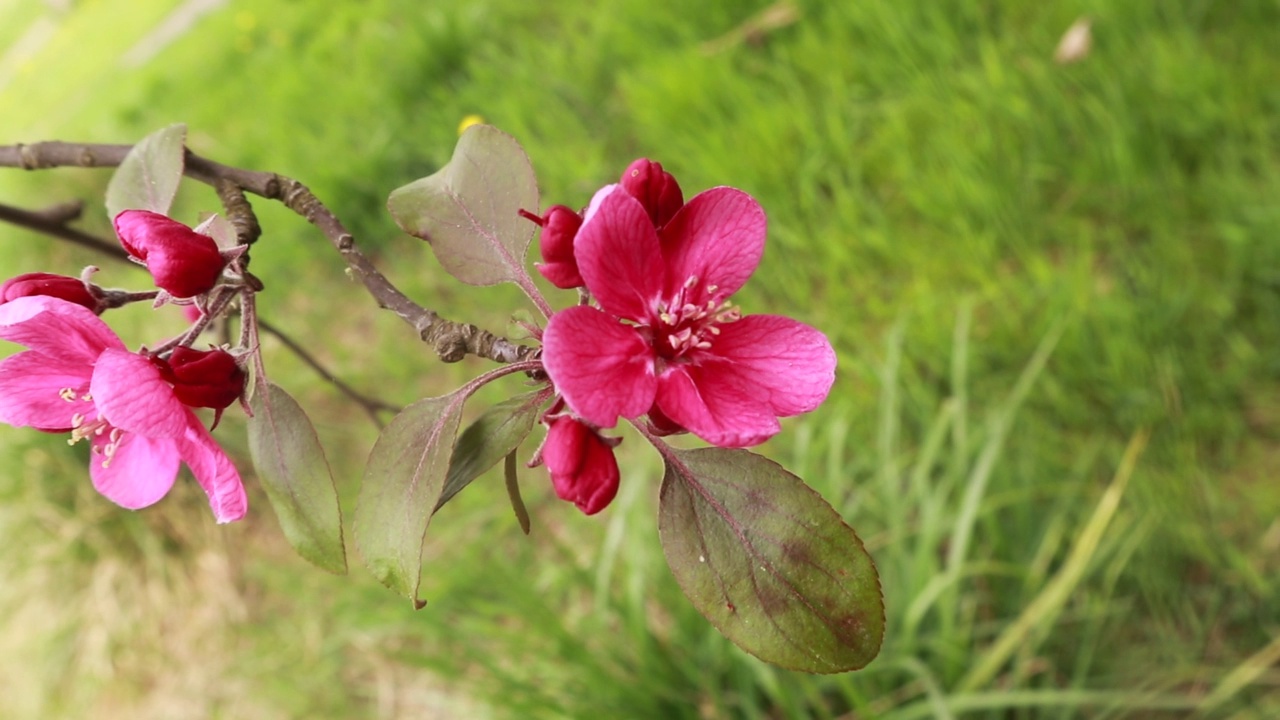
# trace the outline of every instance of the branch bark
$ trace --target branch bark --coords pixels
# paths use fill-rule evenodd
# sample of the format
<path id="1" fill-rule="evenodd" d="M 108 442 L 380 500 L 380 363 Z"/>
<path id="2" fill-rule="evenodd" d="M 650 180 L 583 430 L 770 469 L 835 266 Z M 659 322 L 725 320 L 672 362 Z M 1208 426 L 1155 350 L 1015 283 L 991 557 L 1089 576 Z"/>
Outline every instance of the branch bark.
<path id="1" fill-rule="evenodd" d="M 184 175 L 216 189 L 241 240 L 251 243 L 261 231 L 243 193 L 248 193 L 279 202 L 317 227 L 337 250 L 352 273 L 381 307 L 390 310 L 411 326 L 422 340 L 430 345 L 443 362 L 457 362 L 469 354 L 506 364 L 536 358 L 539 348 L 520 345 L 469 324 L 453 322 L 412 301 L 390 282 L 358 248 L 355 239 L 336 216 L 301 182 L 279 174 L 234 168 L 197 155 L 187 149 L 185 159 Z M 131 145 L 54 142 L 0 146 L 0 166 L 36 170 L 60 167 L 103 168 L 118 166 L 129 152 Z M 47 223 L 43 226 L 27 222 L 17 223 L 83 244 L 68 235 L 84 235 L 62 223 Z"/>

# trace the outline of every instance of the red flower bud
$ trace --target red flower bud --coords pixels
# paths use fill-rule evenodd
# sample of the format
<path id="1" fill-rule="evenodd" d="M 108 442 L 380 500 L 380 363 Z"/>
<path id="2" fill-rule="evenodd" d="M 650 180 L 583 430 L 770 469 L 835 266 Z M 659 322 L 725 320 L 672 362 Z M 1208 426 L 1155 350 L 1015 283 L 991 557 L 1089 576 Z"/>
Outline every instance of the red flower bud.
<path id="1" fill-rule="evenodd" d="M 168 359 L 153 358 L 153 362 L 159 367 L 165 380 L 173 384 L 175 397 L 189 407 L 215 408 L 219 419 L 223 410 L 234 402 L 242 395 L 246 379 L 245 372 L 239 367 L 234 356 L 223 350 L 200 351 L 187 347 L 180 346 L 175 348 Z"/>
<path id="2" fill-rule="evenodd" d="M 142 262 L 152 274 L 157 286 L 165 290 L 175 297 L 188 298 L 208 292 L 217 282 L 226 263 L 215 241 L 210 237 L 197 233 L 189 227 L 160 214 L 143 210 L 125 210 L 115 217 L 114 226 L 122 245 L 132 257 Z"/>
<path id="3" fill-rule="evenodd" d="M 595 514 L 606 507 L 616 497 L 620 475 L 612 444 L 587 425 L 566 415 L 550 420 L 542 457 L 550 475 L 557 495 L 562 499 L 573 502 L 587 515 Z"/>
<path id="4" fill-rule="evenodd" d="M 536 265 L 539 272 L 557 287 L 564 289 L 580 287 L 586 284 L 579 273 L 573 247 L 574 239 L 583 222 L 580 214 L 563 205 L 554 205 L 547 209 L 546 213 L 540 218 L 522 211 L 523 215 L 540 225 L 542 229 L 539 241 L 540 252 L 545 262 Z"/>
<path id="5" fill-rule="evenodd" d="M 33 296 L 47 296 L 57 298 L 83 306 L 97 314 L 101 314 L 102 308 L 98 298 L 90 292 L 84 281 L 76 278 L 47 273 L 27 273 L 5 281 L 0 287 L 0 305 L 20 297 Z"/>
<path id="6" fill-rule="evenodd" d="M 635 161 L 624 171 L 620 183 L 627 192 L 641 202 L 655 226 L 660 228 L 668 222 L 684 204 L 682 192 L 675 178 L 669 173 L 664 171 L 660 163 L 643 158 Z"/>

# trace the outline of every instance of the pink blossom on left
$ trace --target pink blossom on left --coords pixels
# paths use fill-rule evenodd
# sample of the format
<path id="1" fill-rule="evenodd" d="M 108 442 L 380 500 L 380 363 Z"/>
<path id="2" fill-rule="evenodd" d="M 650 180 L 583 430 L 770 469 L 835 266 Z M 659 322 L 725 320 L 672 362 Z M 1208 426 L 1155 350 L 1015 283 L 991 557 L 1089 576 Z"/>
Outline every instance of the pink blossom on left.
<path id="1" fill-rule="evenodd" d="M 187 464 L 208 496 L 218 523 L 240 520 L 247 511 L 247 499 L 238 471 L 190 408 L 183 404 L 149 357 L 128 351 L 117 335 L 88 308 L 52 296 L 17 297 L 0 306 L 0 338 L 25 346 L 27 350 L 0 361 L 0 422 L 52 432 L 71 432 L 71 441 L 88 440 L 91 444 L 90 476 L 96 489 L 111 501 L 130 509 L 144 508 L 160 500 L 172 487 L 181 462 Z"/>

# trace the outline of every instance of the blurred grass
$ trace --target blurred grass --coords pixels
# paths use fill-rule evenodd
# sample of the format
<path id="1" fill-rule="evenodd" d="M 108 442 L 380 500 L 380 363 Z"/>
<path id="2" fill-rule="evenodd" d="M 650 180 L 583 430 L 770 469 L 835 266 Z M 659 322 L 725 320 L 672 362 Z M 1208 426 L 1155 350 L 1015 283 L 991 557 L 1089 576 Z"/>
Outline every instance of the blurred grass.
<path id="1" fill-rule="evenodd" d="M 278 0 L 217 2 L 171 45 L 154 33 L 184 2 L 87 0 L 75 3 L 0 3 L 0 143 L 56 139 L 127 142 L 174 120 L 189 123 L 192 147 L 223 162 L 297 176 L 333 207 L 408 293 L 455 316 L 501 331 L 519 296 L 509 288 L 475 291 L 450 282 L 416 241 L 400 237 L 382 208 L 386 193 L 447 161 L 461 117 L 476 112 L 521 140 L 537 167 L 546 201 L 579 205 L 637 155 L 661 159 L 689 191 L 729 183 L 753 193 L 770 213 L 770 242 L 762 269 L 738 297 L 745 311 L 793 314 L 828 331 L 841 355 L 840 379 L 828 403 L 764 448 L 819 489 L 863 535 L 882 572 L 890 625 L 883 656 L 860 674 L 816 678 L 771 669 L 735 650 L 686 605 L 663 564 L 652 517 L 659 463 L 630 437 L 622 498 L 598 521 L 586 520 L 548 494 L 541 470 L 524 473 L 535 536 L 519 536 L 498 483 L 476 484 L 433 523 L 428 548 L 428 608 L 417 615 L 362 574 L 332 579 L 289 556 L 259 494 L 251 521 L 216 529 L 191 482 L 153 510 L 121 513 L 86 489 L 82 459 L 56 439 L 3 430 L 0 526 L 6 538 L 0 690 L 13 717 L 953 717 L 1276 716 L 1280 710 L 1274 639 L 1280 631 L 1280 447 L 1280 202 L 1280 63 L 1272 49 L 1280 6 L 1266 0 L 1103 3 L 792 2 L 796 20 L 754 38 L 733 32 L 772 4 L 737 0 L 565 2 L 376 0 L 320 6 Z M 264 314 L 316 348 L 350 382 L 400 403 L 442 391 L 479 366 L 440 366 L 395 322 L 341 280 L 341 264 L 307 225 L 259 202 L 267 235 L 255 254 Z M 292 357 L 269 344 L 269 370 L 312 410 L 349 500 L 374 431 Z M 106 176 L 82 171 L 27 173 L 0 173 L 0 198 L 33 206 L 99 194 Z M 7 228 L 2 269 L 73 271 L 95 259 Z M 1082 63 L 1059 67 L 1050 59 L 1059 35 L 1081 14 L 1094 19 L 1094 51 Z M 189 219 L 216 202 L 205 189 L 186 190 L 178 211 Z M 140 341 L 154 335 L 137 312 L 124 321 Z M 104 283 L 135 283 L 123 268 L 105 267 Z M 236 424 L 218 433 L 246 458 Z M 85 226 L 107 227 L 96 205 Z"/>

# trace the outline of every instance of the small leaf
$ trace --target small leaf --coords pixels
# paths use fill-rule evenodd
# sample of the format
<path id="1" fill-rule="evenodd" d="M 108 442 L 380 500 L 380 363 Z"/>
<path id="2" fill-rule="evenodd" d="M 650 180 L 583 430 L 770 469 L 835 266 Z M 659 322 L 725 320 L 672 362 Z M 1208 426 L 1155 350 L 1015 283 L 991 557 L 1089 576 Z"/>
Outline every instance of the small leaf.
<path id="1" fill-rule="evenodd" d="M 387 206 L 398 225 L 406 232 L 429 242 L 442 266 L 458 280 L 473 285 L 491 285 L 506 281 L 514 282 L 527 275 L 524 264 L 525 252 L 537 226 L 517 214 L 522 208 L 537 213 L 539 200 L 535 173 L 524 150 L 512 137 L 489 125 L 473 125 L 464 131 L 449 163 L 434 174 L 392 191 Z"/>
<path id="2" fill-rule="evenodd" d="M 248 421 L 249 448 L 256 470 L 288 541 L 303 558 L 328 571 L 343 575 L 347 570 L 338 497 L 329 466 L 312 424 L 296 401 L 278 386 L 269 384 L 256 390 L 250 402 L 252 416 Z"/>
<path id="3" fill-rule="evenodd" d="M 877 655 L 883 637 L 884 611 L 878 575 L 858 536 L 817 493 L 776 463 L 743 450 L 706 448 L 694 450 L 672 450 L 668 458 L 659 507 L 659 530 L 667 561 L 686 596 L 717 629 L 745 651 L 783 668 L 816 673 L 833 673 L 862 668 Z"/>
<path id="4" fill-rule="evenodd" d="M 355 539 L 366 565 L 378 580 L 391 589 L 412 599 L 418 609 L 426 604 L 418 598 L 421 575 L 422 551 L 425 534 L 444 487 L 466 394 L 461 390 L 449 395 L 421 400 L 407 407 L 383 430 L 370 454 L 363 478 L 354 520 Z"/>
<path id="5" fill-rule="evenodd" d="M 454 450 L 444 488 L 434 509 L 433 514 L 474 480 L 492 467 L 505 456 L 513 452 L 529 434 L 547 395 L 546 391 L 535 391 L 511 398 L 488 409 L 474 422 L 463 431 Z"/>
<path id="6" fill-rule="evenodd" d="M 184 172 L 186 125 L 175 124 L 150 134 L 134 145 L 116 170 L 108 185 L 105 203 L 109 216 L 113 218 L 120 212 L 127 209 L 140 209 L 168 215 Z"/>
<path id="7" fill-rule="evenodd" d="M 521 495 L 518 482 L 516 454 L 512 452 L 505 457 L 504 470 L 505 482 L 510 502 L 519 524 L 524 534 L 528 535 L 531 530 L 531 520 Z"/>

